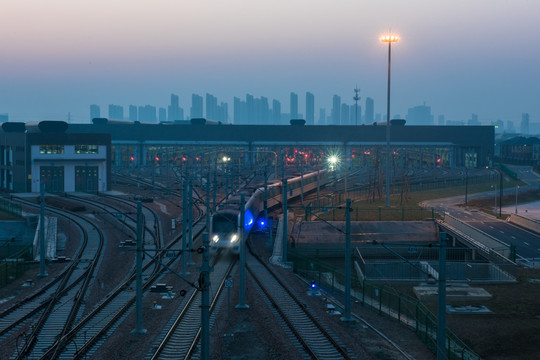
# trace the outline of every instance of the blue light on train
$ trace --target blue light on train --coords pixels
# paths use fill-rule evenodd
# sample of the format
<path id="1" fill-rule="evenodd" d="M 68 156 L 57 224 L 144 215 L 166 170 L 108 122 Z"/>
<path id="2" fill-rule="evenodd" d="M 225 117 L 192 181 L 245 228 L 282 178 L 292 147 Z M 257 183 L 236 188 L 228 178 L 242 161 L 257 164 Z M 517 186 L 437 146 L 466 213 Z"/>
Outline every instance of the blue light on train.
<path id="1" fill-rule="evenodd" d="M 266 224 L 264 218 L 263 220 L 262 218 L 259 222 L 259 225 L 262 229 Z"/>
<path id="2" fill-rule="evenodd" d="M 250 230 L 254 223 L 254 217 L 250 210 L 246 210 L 244 220 L 245 230 Z"/>

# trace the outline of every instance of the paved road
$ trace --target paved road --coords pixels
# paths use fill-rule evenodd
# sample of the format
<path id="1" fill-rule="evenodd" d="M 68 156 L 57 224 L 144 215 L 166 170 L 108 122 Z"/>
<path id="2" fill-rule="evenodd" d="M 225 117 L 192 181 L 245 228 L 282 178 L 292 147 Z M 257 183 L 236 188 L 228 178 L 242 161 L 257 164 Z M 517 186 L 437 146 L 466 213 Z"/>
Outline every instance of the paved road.
<path id="1" fill-rule="evenodd" d="M 464 203 L 464 196 L 427 201 L 423 204 L 428 207 L 432 207 L 438 212 L 442 214 L 449 214 L 490 235 L 505 244 L 516 246 L 516 252 L 518 256 L 527 259 L 540 259 L 540 235 L 526 230 L 503 220 L 499 220 L 493 216 L 468 208 L 456 205 Z M 531 189 L 538 189 L 540 185 L 540 177 L 532 171 L 531 167 L 517 166 L 509 166 L 518 176 L 518 177 L 529 185 L 520 187 L 519 191 L 523 191 Z M 540 219 L 540 202 L 535 203 L 521 204 L 518 205 L 518 213 L 523 216 L 535 219 Z M 468 198 L 487 197 L 493 197 L 493 191 L 472 195 Z M 514 205 L 503 208 L 504 213 L 515 213 L 515 203 Z M 505 189 L 505 194 L 515 193 L 515 188 Z"/>

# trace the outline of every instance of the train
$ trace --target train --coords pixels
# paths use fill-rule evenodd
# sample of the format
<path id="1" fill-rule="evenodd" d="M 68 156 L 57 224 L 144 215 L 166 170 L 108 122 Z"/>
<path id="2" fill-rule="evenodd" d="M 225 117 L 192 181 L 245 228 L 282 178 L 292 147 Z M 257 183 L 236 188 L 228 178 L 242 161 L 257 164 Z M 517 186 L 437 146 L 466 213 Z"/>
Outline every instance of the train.
<path id="1" fill-rule="evenodd" d="M 245 199 L 244 228 L 244 237 L 246 238 L 254 226 L 265 227 L 264 220 L 261 216 L 264 210 L 265 191 L 263 186 L 257 188 L 245 188 L 240 192 L 232 196 L 211 215 L 210 222 L 210 250 L 211 254 L 215 254 L 219 250 L 228 250 L 235 254 L 239 254 L 240 250 L 240 230 L 241 218 L 240 209 L 241 195 L 243 192 Z M 319 170 L 319 171 L 308 173 L 302 176 L 297 176 L 287 180 L 287 199 L 294 199 L 301 195 L 302 191 L 305 194 L 325 185 L 328 179 L 326 170 Z M 282 181 L 275 181 L 267 184 L 267 208 L 270 209 L 282 203 L 283 199 L 283 185 Z"/>

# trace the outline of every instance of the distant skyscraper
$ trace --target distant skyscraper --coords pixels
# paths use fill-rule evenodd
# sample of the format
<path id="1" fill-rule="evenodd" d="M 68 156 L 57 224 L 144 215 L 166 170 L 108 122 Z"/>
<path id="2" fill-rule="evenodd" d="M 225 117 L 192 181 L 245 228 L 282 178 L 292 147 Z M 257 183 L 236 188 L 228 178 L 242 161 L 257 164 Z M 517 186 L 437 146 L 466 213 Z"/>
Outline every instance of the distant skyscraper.
<path id="1" fill-rule="evenodd" d="M 318 125 L 326 125 L 326 110 L 327 109 L 321 108 L 319 112 L 319 116 Z"/>
<path id="2" fill-rule="evenodd" d="M 248 122 L 248 115 L 247 102 L 235 97 L 234 100 L 234 124 L 247 124 Z"/>
<path id="3" fill-rule="evenodd" d="M 272 124 L 277 125 L 279 125 L 281 122 L 281 105 L 280 101 L 274 99 L 272 103 Z"/>
<path id="4" fill-rule="evenodd" d="M 260 119 L 257 123 L 262 124 L 268 125 L 271 121 L 271 114 L 269 105 L 268 98 L 264 97 L 261 97 L 260 100 L 259 104 L 256 110 L 257 110 L 257 115 Z"/>
<path id="5" fill-rule="evenodd" d="M 406 118 L 406 123 L 409 125 L 434 125 L 434 119 L 431 113 L 431 107 L 424 105 L 420 105 L 409 109 Z"/>
<path id="6" fill-rule="evenodd" d="M 296 93 L 292 92 L 290 94 L 290 115 L 291 119 L 295 119 L 298 118 L 298 96 Z"/>
<path id="7" fill-rule="evenodd" d="M 365 123 L 370 124 L 371 124 L 375 121 L 374 116 L 374 100 L 371 98 L 367 97 L 366 99 L 365 106 Z"/>
<path id="8" fill-rule="evenodd" d="M 507 132 L 510 133 L 515 133 L 515 130 L 513 121 L 509 120 L 507 122 Z"/>
<path id="9" fill-rule="evenodd" d="M 179 99 L 178 95 L 172 94 L 171 95 L 171 99 L 170 104 L 168 107 L 168 120 L 171 121 L 179 120 L 183 120 L 183 111 L 184 110 L 179 107 Z"/>
<path id="10" fill-rule="evenodd" d="M 351 125 L 350 120 L 350 106 L 344 103 L 342 104 L 341 105 L 341 112 L 340 117 L 341 121 L 341 125 Z"/>
<path id="11" fill-rule="evenodd" d="M 471 116 L 471 119 L 468 120 L 467 125 L 472 126 L 476 126 L 481 125 L 480 121 L 478 119 L 478 115 L 473 113 Z"/>
<path id="12" fill-rule="evenodd" d="M 145 106 L 139 106 L 138 111 L 138 117 L 139 121 L 144 122 L 146 122 L 157 123 L 156 106 L 147 105 Z"/>
<path id="13" fill-rule="evenodd" d="M 350 119 L 349 124 L 354 125 L 361 124 L 362 122 L 361 114 L 362 110 L 361 106 L 356 104 L 349 106 L 350 112 Z"/>
<path id="14" fill-rule="evenodd" d="M 438 125 L 443 126 L 445 125 L 445 116 L 441 114 L 441 115 L 438 116 Z"/>
<path id="15" fill-rule="evenodd" d="M 124 111 L 123 106 L 119 105 L 110 104 L 108 107 L 109 118 L 112 119 L 118 119 L 123 120 L 124 118 Z"/>
<path id="16" fill-rule="evenodd" d="M 254 124 L 255 110 L 255 103 L 253 95 L 250 94 L 246 94 L 246 112 L 247 110 L 246 117 L 246 124 Z"/>
<path id="17" fill-rule="evenodd" d="M 160 107 L 158 111 L 159 115 L 158 114 L 159 122 L 166 122 L 167 120 L 167 112 L 165 108 L 161 107 Z"/>
<path id="18" fill-rule="evenodd" d="M 332 118 L 332 125 L 340 125 L 341 121 L 341 100 L 340 96 L 336 95 L 333 96 Z"/>
<path id="19" fill-rule="evenodd" d="M 203 116 L 203 97 L 199 95 L 195 94 L 192 94 L 192 104 L 190 114 L 191 118 L 202 118 Z"/>
<path id="20" fill-rule="evenodd" d="M 138 111 L 137 106 L 133 105 L 129 105 L 129 120 L 134 121 L 138 121 Z"/>
<path id="21" fill-rule="evenodd" d="M 495 126 L 495 132 L 498 133 L 504 133 L 504 122 L 502 120 L 498 119 L 493 125 Z"/>
<path id="22" fill-rule="evenodd" d="M 3 114 L 0 114 L 0 123 L 7 122 L 9 121 L 9 117 L 7 113 Z"/>
<path id="23" fill-rule="evenodd" d="M 224 123 L 228 123 L 229 122 L 228 113 L 228 104 L 224 102 L 221 102 L 220 106 L 218 108 L 218 116 L 216 120 L 220 121 Z"/>
<path id="24" fill-rule="evenodd" d="M 314 113 L 315 109 L 314 100 L 314 95 L 310 92 L 306 92 L 306 109 L 305 114 L 306 112 L 306 118 L 305 118 L 307 126 L 308 125 L 314 125 Z"/>
<path id="25" fill-rule="evenodd" d="M 99 118 L 101 117 L 100 112 L 100 106 L 95 104 L 91 104 L 93 105 L 90 105 L 90 120 L 94 119 L 95 118 Z"/>
<path id="26" fill-rule="evenodd" d="M 208 93 L 206 93 L 206 119 L 217 120 L 218 107 L 217 98 L 214 96 Z"/>
<path id="27" fill-rule="evenodd" d="M 529 134 L 529 114 L 527 113 L 522 113 L 522 116 L 520 129 L 522 134 L 525 135 Z"/>

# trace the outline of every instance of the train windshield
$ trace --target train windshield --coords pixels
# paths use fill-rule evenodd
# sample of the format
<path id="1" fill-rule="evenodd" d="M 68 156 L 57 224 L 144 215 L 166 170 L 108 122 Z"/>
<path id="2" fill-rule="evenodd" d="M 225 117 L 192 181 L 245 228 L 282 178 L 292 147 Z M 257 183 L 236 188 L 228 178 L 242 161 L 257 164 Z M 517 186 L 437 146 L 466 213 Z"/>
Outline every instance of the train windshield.
<path id="1" fill-rule="evenodd" d="M 233 216 L 229 216 L 215 215 L 213 219 L 213 223 L 212 230 L 215 233 L 229 233 L 234 232 L 236 231 L 237 223 L 237 219 Z"/>

